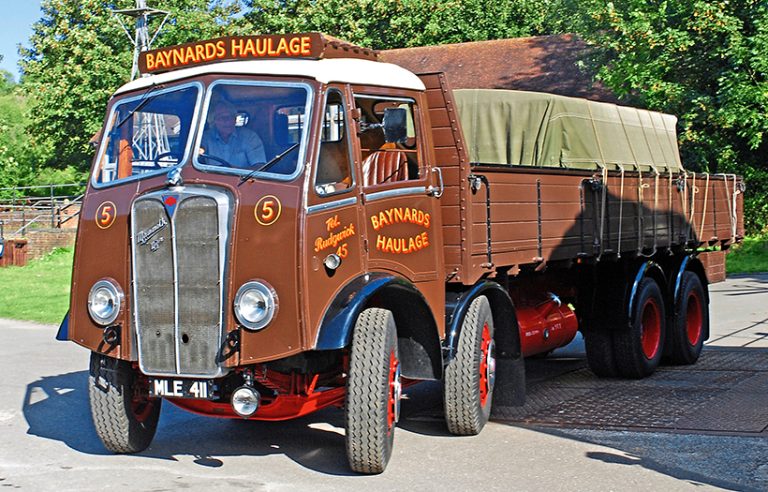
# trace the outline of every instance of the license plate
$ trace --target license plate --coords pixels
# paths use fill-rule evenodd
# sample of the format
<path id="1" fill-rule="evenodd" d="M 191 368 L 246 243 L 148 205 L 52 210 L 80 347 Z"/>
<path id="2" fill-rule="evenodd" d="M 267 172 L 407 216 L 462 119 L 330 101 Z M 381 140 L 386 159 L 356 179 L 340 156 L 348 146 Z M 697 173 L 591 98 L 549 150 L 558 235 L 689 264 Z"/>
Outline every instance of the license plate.
<path id="1" fill-rule="evenodd" d="M 172 397 L 202 399 L 208 399 L 213 397 L 213 385 L 211 381 L 203 380 L 177 379 L 162 379 L 152 378 L 149 380 L 150 386 L 150 396 L 159 397 Z"/>

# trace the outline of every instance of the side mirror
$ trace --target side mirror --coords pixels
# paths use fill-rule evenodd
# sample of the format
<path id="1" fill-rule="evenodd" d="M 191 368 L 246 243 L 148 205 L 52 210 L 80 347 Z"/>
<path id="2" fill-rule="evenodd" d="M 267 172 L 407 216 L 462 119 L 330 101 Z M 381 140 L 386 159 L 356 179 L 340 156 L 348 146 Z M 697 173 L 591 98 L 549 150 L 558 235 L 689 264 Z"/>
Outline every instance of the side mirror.
<path id="1" fill-rule="evenodd" d="M 383 126 L 386 143 L 405 143 L 407 139 L 407 111 L 403 108 L 386 108 L 384 113 Z"/>

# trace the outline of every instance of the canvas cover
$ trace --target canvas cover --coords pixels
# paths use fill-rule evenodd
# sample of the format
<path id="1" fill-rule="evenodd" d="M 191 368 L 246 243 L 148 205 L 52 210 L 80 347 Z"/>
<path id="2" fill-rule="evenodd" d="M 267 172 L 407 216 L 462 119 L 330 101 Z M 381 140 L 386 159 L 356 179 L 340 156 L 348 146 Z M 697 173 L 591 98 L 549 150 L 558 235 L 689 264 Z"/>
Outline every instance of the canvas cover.
<path id="1" fill-rule="evenodd" d="M 607 103 L 543 93 L 488 89 L 460 89 L 453 92 L 472 163 L 598 170 L 603 166 L 612 169 L 651 171 L 655 168 L 661 173 L 678 172 L 681 168 L 675 129 L 677 119 L 671 115 Z"/>

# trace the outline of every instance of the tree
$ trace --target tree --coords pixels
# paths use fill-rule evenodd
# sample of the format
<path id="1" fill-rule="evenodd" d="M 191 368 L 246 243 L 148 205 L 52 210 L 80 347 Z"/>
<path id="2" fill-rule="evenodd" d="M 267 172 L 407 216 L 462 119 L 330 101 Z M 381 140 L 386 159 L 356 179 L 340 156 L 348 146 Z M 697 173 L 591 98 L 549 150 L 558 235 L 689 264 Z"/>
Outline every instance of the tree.
<path id="1" fill-rule="evenodd" d="M 387 0 L 250 0 L 246 2 L 252 9 L 244 16 L 255 33 L 275 33 L 313 31 L 320 31 L 366 47 L 384 49 L 450 43 L 532 35 L 545 33 L 549 0 L 508 0 L 493 2 L 481 0 L 403 0 L 395 2 Z"/>
<path id="2" fill-rule="evenodd" d="M 89 146 L 88 141 L 100 128 L 109 97 L 119 86 L 128 81 L 132 63 L 132 44 L 111 13 L 112 9 L 133 7 L 134 3 L 128 0 L 42 0 L 42 18 L 34 24 L 29 46 L 21 49 L 24 89 L 29 98 L 30 108 L 29 130 L 47 165 L 59 168 L 73 166 L 81 170 L 87 169 L 92 151 Z M 239 1 L 213 0 L 166 0 L 161 7 L 171 13 L 171 18 L 156 41 L 158 46 L 181 43 L 206 37 L 219 36 L 230 32 L 228 25 L 233 15 L 239 12 L 241 7 Z"/>
<path id="3" fill-rule="evenodd" d="M 25 128 L 26 101 L 13 80 L 12 74 L 4 70 L 0 70 L 0 188 L 8 188 L 22 185 L 28 182 L 32 174 L 32 168 L 31 163 L 33 154 Z M 0 197 L 10 196 L 7 191 L 0 191 Z"/>
<path id="4" fill-rule="evenodd" d="M 768 144 L 768 32 L 768 4 L 758 0 L 668 0 L 661 2 L 648 2 L 644 0 L 619 0 L 609 3 L 591 0 L 572 5 L 570 19 L 576 19 L 576 27 L 587 40 L 602 48 L 595 61 L 600 68 L 598 77 L 620 96 L 630 103 L 674 114 L 679 117 L 679 137 L 684 166 L 695 171 L 725 172 L 743 174 L 750 191 L 745 195 L 746 224 L 749 231 L 755 232 L 765 228 L 768 223 Z"/>

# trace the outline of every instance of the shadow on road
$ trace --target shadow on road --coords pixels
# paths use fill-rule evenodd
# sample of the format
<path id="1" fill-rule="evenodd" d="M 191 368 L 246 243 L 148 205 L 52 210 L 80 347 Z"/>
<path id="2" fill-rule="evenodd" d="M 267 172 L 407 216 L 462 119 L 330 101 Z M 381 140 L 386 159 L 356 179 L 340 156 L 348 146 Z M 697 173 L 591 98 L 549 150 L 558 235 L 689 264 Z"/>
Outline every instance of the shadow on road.
<path id="1" fill-rule="evenodd" d="M 266 422 L 211 418 L 188 413 L 165 401 L 156 435 L 151 446 L 137 456 L 145 458 L 177 461 L 176 455 L 194 456 L 196 465 L 215 468 L 223 465 L 221 458 L 229 456 L 253 456 L 284 455 L 303 467 L 328 475 L 357 476 L 348 469 L 345 449 L 343 410 L 330 408 L 300 419 L 283 422 Z M 27 386 L 23 406 L 23 413 L 29 427 L 27 433 L 33 435 L 62 442 L 76 451 L 93 455 L 110 455 L 97 436 L 91 418 L 87 387 L 88 371 L 79 371 L 40 379 Z M 408 416 L 424 411 L 425 406 L 433 406 L 440 402 L 440 384 L 412 386 L 419 395 L 403 401 L 403 418 L 401 427 L 408 431 L 426 435 L 445 436 L 447 432 L 442 421 L 435 422 L 431 419 L 410 421 Z"/>

